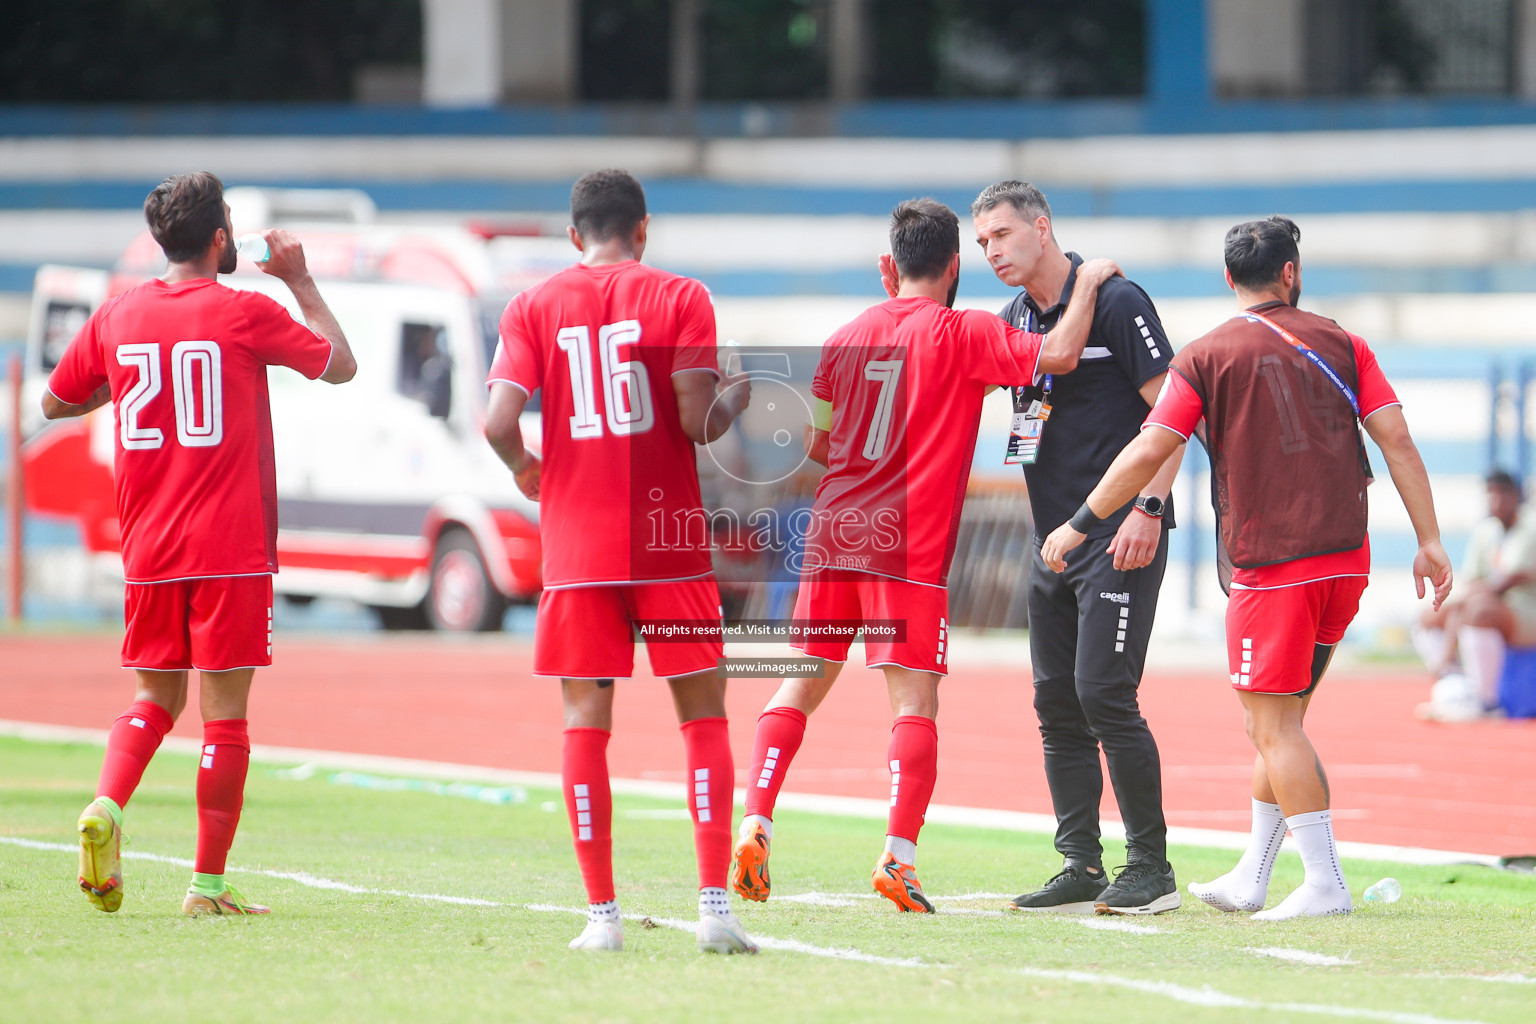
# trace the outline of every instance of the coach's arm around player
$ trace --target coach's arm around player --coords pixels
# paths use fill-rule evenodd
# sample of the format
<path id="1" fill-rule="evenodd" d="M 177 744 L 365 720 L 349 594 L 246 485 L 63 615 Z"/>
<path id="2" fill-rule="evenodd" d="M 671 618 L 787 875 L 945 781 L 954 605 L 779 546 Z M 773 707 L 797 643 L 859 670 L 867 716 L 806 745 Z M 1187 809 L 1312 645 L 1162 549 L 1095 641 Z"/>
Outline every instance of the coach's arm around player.
<path id="1" fill-rule="evenodd" d="M 1099 287 L 1110 278 L 1123 273 L 1112 259 L 1096 258 L 1084 262 L 1078 269 L 1076 286 L 1066 311 L 1054 329 L 1043 337 L 1035 374 L 1067 374 L 1076 368 L 1090 334 Z M 954 256 L 944 275 L 926 279 L 905 279 L 900 276 L 892 253 L 882 253 L 877 261 L 883 287 L 891 298 L 922 294 L 952 308 L 957 289 L 960 266 L 959 255 Z M 827 467 L 833 406 L 817 398 L 813 413 L 814 421 L 806 426 L 803 442 L 807 458 Z"/>

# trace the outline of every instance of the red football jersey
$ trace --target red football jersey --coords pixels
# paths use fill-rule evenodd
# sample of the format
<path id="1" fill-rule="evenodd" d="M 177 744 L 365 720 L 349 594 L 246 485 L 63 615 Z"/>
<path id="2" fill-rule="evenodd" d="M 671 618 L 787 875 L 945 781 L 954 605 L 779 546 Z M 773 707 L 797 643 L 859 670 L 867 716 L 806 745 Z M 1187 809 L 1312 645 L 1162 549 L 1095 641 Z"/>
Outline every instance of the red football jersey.
<path id="1" fill-rule="evenodd" d="M 989 385 L 1025 385 L 1033 382 L 1044 336 L 1015 329 L 993 314 L 977 310 L 955 311 L 925 297 L 888 299 L 840 329 L 826 342 L 811 390 L 816 397 L 833 403 L 828 469 L 817 491 L 812 519 L 807 530 L 805 568 L 852 569 L 941 587 L 946 583 L 979 426 L 982 402 Z"/>
<path id="2" fill-rule="evenodd" d="M 512 384 L 530 394 L 541 387 L 542 458 L 540 527 L 545 588 L 687 579 L 711 573 L 709 533 L 702 510 L 694 444 L 682 431 L 671 377 L 679 372 L 704 371 L 717 375 L 714 307 L 702 283 L 630 261 L 600 266 L 575 265 L 513 298 L 501 319 L 499 344 L 487 382 Z"/>
<path id="3" fill-rule="evenodd" d="M 297 321 L 271 297 L 202 279 L 169 284 L 156 278 L 104 303 L 75 337 L 51 375 L 48 388 L 60 401 L 83 405 L 102 383 L 109 383 L 115 408 L 115 479 L 126 581 L 144 583 L 199 577 L 263 574 L 277 571 L 275 471 L 266 366 L 285 365 L 313 379 L 326 371 L 332 344 Z"/>

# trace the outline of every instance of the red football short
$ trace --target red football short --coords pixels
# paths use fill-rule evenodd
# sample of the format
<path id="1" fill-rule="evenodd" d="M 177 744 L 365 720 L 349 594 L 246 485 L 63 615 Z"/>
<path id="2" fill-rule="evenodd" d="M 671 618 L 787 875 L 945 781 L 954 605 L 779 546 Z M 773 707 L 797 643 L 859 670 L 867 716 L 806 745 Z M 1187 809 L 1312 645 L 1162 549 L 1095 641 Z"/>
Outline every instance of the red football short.
<path id="1" fill-rule="evenodd" d="M 868 624 L 877 621 L 904 625 L 904 637 L 899 640 L 865 636 L 865 659 L 868 666 L 894 665 L 918 671 L 947 674 L 948 633 L 947 588 L 844 570 L 824 570 L 801 578 L 793 618 L 813 630 L 817 622 L 857 620 Z M 790 646 L 810 657 L 839 662 L 846 662 L 852 638 L 833 639 L 812 637 L 803 641 L 792 641 Z"/>
<path id="2" fill-rule="evenodd" d="M 1358 611 L 1359 601 L 1369 579 L 1364 576 L 1343 576 L 1296 585 L 1262 590 L 1232 588 L 1226 615 L 1226 632 L 1232 687 L 1265 694 L 1301 694 L 1310 688 L 1315 644 L 1331 645 L 1339 642 Z"/>
<path id="3" fill-rule="evenodd" d="M 663 679 L 716 670 L 723 655 L 723 640 L 718 627 L 723 615 L 717 583 L 712 576 L 694 580 L 545 590 L 540 597 L 535 630 L 534 674 L 577 679 L 627 678 L 633 675 L 636 626 L 648 622 L 715 623 L 712 635 L 684 641 L 672 640 L 646 643 L 652 672 Z"/>
<path id="4" fill-rule="evenodd" d="M 210 577 L 126 586 L 125 607 L 126 628 L 121 659 L 124 667 L 163 670 L 223 671 L 271 665 L 273 588 L 271 575 Z"/>

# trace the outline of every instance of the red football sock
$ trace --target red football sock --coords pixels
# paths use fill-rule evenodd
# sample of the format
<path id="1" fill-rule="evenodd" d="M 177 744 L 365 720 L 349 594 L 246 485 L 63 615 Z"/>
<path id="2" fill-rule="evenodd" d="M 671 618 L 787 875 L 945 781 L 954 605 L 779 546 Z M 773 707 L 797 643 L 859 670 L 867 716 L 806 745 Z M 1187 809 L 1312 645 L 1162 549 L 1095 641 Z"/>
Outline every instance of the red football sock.
<path id="1" fill-rule="evenodd" d="M 204 722 L 203 744 L 196 788 L 199 827 L 194 870 L 198 873 L 220 875 L 224 874 L 227 855 L 235 835 L 243 803 L 243 791 L 249 763 L 249 738 L 245 718 Z"/>
<path id="2" fill-rule="evenodd" d="M 727 718 L 697 718 L 680 725 L 685 745 L 690 808 L 693 812 L 696 855 L 700 887 L 726 887 L 732 847 L 732 826 L 734 767 L 729 741 Z"/>
<path id="3" fill-rule="evenodd" d="M 937 734 L 934 720 L 919 716 L 902 716 L 895 719 L 888 754 L 891 777 L 891 795 L 887 834 L 916 842 L 934 789 L 937 764 Z"/>
<path id="4" fill-rule="evenodd" d="M 789 707 L 775 707 L 765 711 L 759 716 L 753 746 L 750 772 L 747 783 L 745 812 L 772 819 L 776 801 L 789 765 L 802 742 L 807 723 L 806 715 L 797 709 Z"/>
<path id="5" fill-rule="evenodd" d="M 590 903 L 601 903 L 615 899 L 613 878 L 611 821 L 612 805 L 606 749 L 611 734 L 606 730 L 591 728 L 567 728 L 563 732 L 562 782 L 577 861 Z"/>
<path id="6" fill-rule="evenodd" d="M 109 798 L 121 807 L 125 807 L 139 783 L 148 764 L 157 750 L 165 734 L 172 730 L 174 720 L 167 710 L 152 701 L 139 700 L 132 703 L 115 722 L 110 732 L 96 793 Z"/>

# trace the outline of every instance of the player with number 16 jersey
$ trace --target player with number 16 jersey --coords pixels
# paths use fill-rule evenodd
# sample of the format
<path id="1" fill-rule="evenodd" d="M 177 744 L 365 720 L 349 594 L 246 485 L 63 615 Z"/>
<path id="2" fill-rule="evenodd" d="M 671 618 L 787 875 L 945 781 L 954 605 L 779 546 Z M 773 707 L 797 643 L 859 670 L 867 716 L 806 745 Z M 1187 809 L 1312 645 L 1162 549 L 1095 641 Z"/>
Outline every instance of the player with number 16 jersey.
<path id="1" fill-rule="evenodd" d="M 576 264 L 514 298 L 500 320 L 500 340 L 488 380 L 510 384 L 529 394 L 541 388 L 542 433 L 540 495 L 544 585 L 547 589 L 705 578 L 711 573 L 709 546 L 699 530 L 685 528 L 702 507 L 693 441 L 682 431 L 672 384 L 673 375 L 692 371 L 718 376 L 713 306 L 702 283 L 630 260 L 609 264 Z"/>
<path id="2" fill-rule="evenodd" d="M 751 383 L 743 377 L 721 380 L 717 367 L 713 308 L 702 284 L 641 264 L 649 223 L 641 184 L 623 170 L 602 170 L 581 177 L 572 188 L 570 239 L 581 261 L 513 299 L 501 319 L 499 345 L 489 374 L 486 437 L 527 497 L 539 501 L 545 587 L 536 619 L 534 674 L 561 677 L 563 709 L 562 780 L 576 857 L 588 896 L 588 925 L 569 945 L 575 951 L 620 952 L 623 928 L 613 878 L 610 787 L 606 757 L 616 679 L 633 674 L 633 634 L 660 620 L 689 620 L 692 625 L 679 642 L 649 641 L 646 650 L 654 673 L 667 679 L 683 736 L 699 883 L 698 947 L 702 952 L 757 952 L 725 898 L 734 771 L 718 664 L 723 652 L 718 588 L 713 577 L 693 446 L 717 440 L 747 405 Z M 536 390 L 541 395 L 542 451 L 535 456 L 523 443 L 520 417 Z"/>

